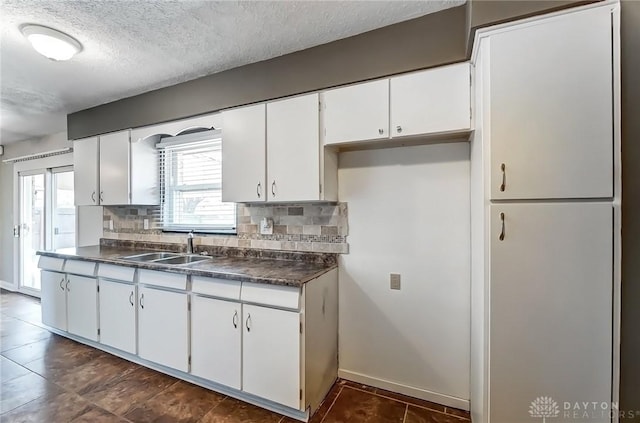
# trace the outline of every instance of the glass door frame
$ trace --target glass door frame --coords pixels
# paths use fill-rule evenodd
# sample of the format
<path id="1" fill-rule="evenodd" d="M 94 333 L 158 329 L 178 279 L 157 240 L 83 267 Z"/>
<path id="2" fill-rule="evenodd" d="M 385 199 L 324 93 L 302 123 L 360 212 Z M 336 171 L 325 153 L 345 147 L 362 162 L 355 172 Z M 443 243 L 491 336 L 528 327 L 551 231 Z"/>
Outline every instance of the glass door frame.
<path id="1" fill-rule="evenodd" d="M 13 168 L 13 222 L 14 228 L 20 225 L 21 216 L 20 205 L 21 200 L 20 195 L 20 174 L 25 175 L 32 172 L 36 173 L 52 169 L 65 168 L 68 170 L 73 170 L 73 155 L 70 151 L 70 153 L 22 161 L 14 163 Z M 22 238 L 14 236 L 13 249 L 13 281 L 2 282 L 2 287 L 12 291 L 17 291 L 31 296 L 40 297 L 40 291 L 35 290 L 22 287 L 21 268 L 22 253 L 21 248 Z M 46 230 L 51 227 L 51 221 L 45 218 Z M 51 208 L 51 201 L 48 205 L 45 199 L 45 207 Z M 76 216 L 76 244 L 77 242 L 77 214 Z M 45 178 L 45 184 L 50 183 Z M 49 171 L 49 179 L 51 175 Z"/>

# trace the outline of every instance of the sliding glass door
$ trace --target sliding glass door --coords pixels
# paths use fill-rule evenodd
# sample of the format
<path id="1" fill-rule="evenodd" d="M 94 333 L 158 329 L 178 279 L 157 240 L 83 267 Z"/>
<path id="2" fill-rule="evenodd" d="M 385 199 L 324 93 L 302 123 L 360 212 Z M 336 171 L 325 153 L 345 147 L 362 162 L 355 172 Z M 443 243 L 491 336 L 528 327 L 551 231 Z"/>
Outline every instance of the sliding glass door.
<path id="1" fill-rule="evenodd" d="M 35 254 L 37 250 L 66 248 L 75 246 L 75 213 L 73 183 L 73 170 L 68 167 L 29 171 L 19 173 L 19 225 L 15 228 L 16 234 L 20 238 L 19 261 L 19 287 L 21 291 L 36 293 L 41 289 L 40 272 L 37 266 L 39 256 Z"/>

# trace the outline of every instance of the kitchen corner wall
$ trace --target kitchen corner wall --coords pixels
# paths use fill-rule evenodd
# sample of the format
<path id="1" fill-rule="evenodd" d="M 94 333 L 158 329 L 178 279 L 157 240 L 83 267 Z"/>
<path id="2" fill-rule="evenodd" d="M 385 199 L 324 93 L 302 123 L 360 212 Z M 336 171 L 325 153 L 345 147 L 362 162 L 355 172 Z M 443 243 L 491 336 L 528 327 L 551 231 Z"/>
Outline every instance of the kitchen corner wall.
<path id="1" fill-rule="evenodd" d="M 199 234 L 195 240 L 195 245 L 233 247 L 273 250 L 333 253 L 348 253 L 348 245 L 346 239 L 348 234 L 347 203 L 325 204 L 296 204 L 260 205 L 237 204 L 237 235 L 213 235 Z M 104 206 L 103 238 L 112 239 L 151 242 L 185 244 L 185 233 L 164 233 L 160 227 L 160 206 Z M 263 235 L 259 233 L 259 223 L 265 217 L 274 220 L 273 234 Z M 144 219 L 149 219 L 149 229 L 144 229 Z M 113 221 L 113 229 L 110 229 L 110 221 Z"/>

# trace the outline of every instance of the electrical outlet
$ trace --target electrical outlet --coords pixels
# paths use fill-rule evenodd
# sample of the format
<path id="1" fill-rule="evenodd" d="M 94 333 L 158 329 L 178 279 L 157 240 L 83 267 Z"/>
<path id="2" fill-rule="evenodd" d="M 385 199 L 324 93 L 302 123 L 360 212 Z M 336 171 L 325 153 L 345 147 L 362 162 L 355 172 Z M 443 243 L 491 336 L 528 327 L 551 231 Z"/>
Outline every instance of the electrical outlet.
<path id="1" fill-rule="evenodd" d="M 400 290 L 401 288 L 401 274 L 391 273 L 390 276 L 390 289 L 395 290 Z"/>
<path id="2" fill-rule="evenodd" d="M 267 218 L 266 217 L 261 220 L 260 225 L 260 234 L 264 235 L 268 235 L 273 234 L 273 219 Z"/>
<path id="3" fill-rule="evenodd" d="M 113 220 L 109 220 L 109 230 L 114 230 L 114 227 Z"/>
<path id="4" fill-rule="evenodd" d="M 147 218 L 143 219 L 143 228 L 144 230 L 148 230 L 149 228 L 149 219 L 145 219 Z"/>

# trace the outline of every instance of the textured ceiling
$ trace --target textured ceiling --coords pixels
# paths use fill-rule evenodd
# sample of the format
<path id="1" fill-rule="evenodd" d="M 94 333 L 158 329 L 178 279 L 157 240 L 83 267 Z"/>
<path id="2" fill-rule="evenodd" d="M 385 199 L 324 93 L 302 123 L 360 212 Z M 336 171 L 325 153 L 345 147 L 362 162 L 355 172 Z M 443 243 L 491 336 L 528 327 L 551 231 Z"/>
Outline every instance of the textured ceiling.
<path id="1" fill-rule="evenodd" d="M 206 1 L 114 0 L 73 1 L 57 0 L 0 0 L 0 144 L 17 141 L 66 130 L 66 114 L 177 83 L 322 44 L 462 4 L 466 0 L 380 1 Z M 36 53 L 18 30 L 22 23 L 37 23 L 65 31 L 83 44 L 85 50 L 68 62 L 53 62 Z"/>

